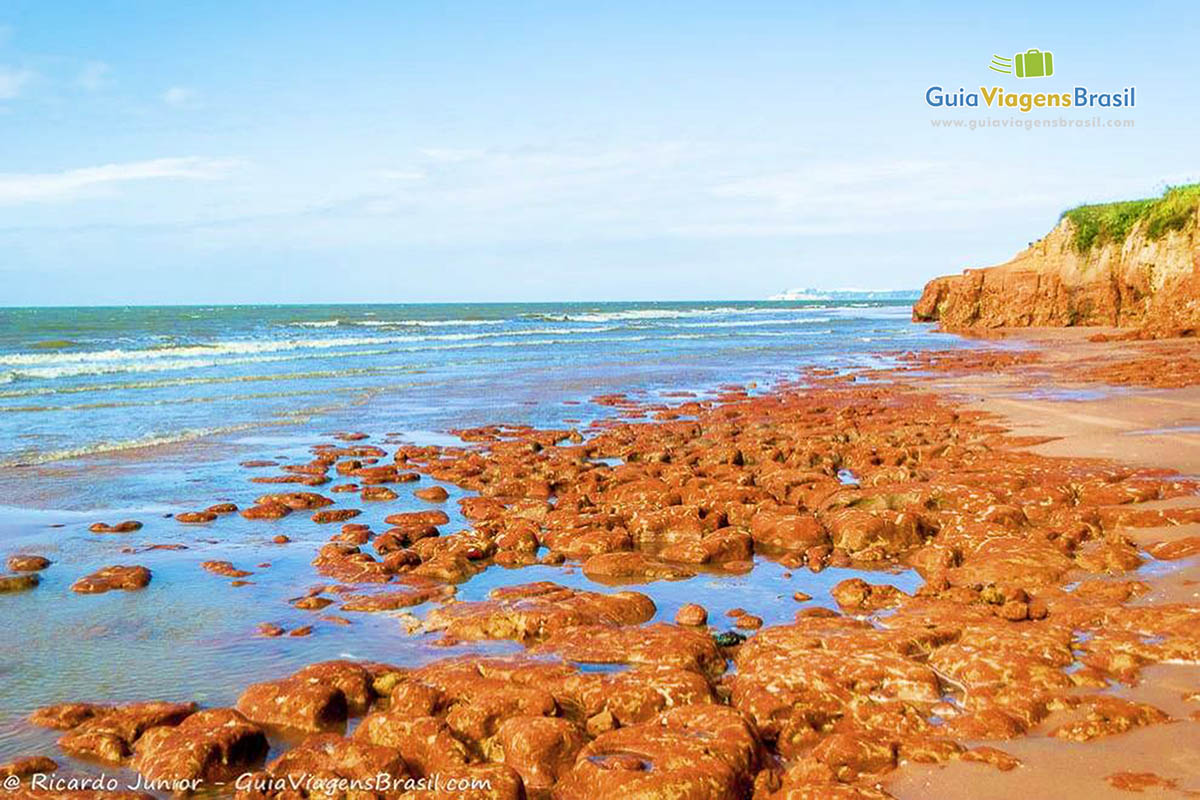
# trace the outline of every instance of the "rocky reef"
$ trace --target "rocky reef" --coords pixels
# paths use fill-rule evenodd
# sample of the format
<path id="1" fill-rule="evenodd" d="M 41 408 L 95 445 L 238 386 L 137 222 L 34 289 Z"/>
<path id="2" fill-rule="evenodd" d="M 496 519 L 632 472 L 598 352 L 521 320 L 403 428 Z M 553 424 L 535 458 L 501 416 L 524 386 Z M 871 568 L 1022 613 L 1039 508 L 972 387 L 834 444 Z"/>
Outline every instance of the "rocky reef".
<path id="1" fill-rule="evenodd" d="M 473 492 L 459 503 L 472 528 L 444 535 L 447 513 L 427 509 L 387 515 L 388 532 L 349 522 L 315 550 L 314 571 L 339 583 L 313 589 L 294 603 L 315 610 L 338 603 L 343 612 L 380 613 L 435 602 L 417 624 L 446 646 L 507 640 L 524 651 L 449 653 L 420 666 L 348 660 L 316 661 L 296 672 L 243 686 L 233 708 L 156 700 L 119 704 L 76 698 L 34 711 L 28 723 L 58 731 L 61 755 L 124 769 L 182 796 L 196 789 L 243 800 L 477 798 L 887 798 L 884 776 L 906 763 L 974 762 L 1010 771 L 1020 760 L 994 746 L 1039 730 L 1055 740 L 1086 742 L 1183 719 L 1110 691 L 1154 664 L 1200 663 L 1200 617 L 1193 602 L 1147 602 L 1150 588 L 1135 571 L 1146 562 L 1188 559 L 1200 551 L 1200 536 L 1171 536 L 1139 548 L 1130 532 L 1200 523 L 1200 506 L 1169 503 L 1195 497 L 1200 482 L 1168 471 L 1037 455 L 983 412 L 963 409 L 905 383 L 905 372 L 1014 369 L 1038 362 L 1036 352 L 912 354 L 872 382 L 816 372 L 767 394 L 730 386 L 717 399 L 664 406 L 613 399 L 623 415 L 579 432 L 498 425 L 457 432 L 467 447 L 313 446 L 310 464 L 285 465 L 284 473 L 396 483 L 433 480 Z M 853 577 L 837 584 L 826 607 L 800 592 L 776 605 L 799 604 L 790 621 L 773 625 L 743 608 L 727 613 L 745 633 L 719 631 L 702 605 L 688 604 L 670 625 L 644 591 L 589 591 L 541 581 L 501 586 L 481 600 L 456 601 L 456 585 L 485 570 L 574 561 L 587 574 L 648 582 L 708 571 L 715 575 L 756 569 L 755 557 L 816 573 L 835 566 L 903 565 L 921 576 L 915 591 Z M 99 799 L 154 796 L 137 792 L 41 792 L 30 778 L 59 768 L 54 759 L 35 753 L 0 767 L 15 788 L 3 796 Z M 317 491 L 258 496 L 267 519 L 335 504 Z M 89 586 L 133 590 L 150 579 L 142 567 L 112 567 L 82 579 Z M 208 560 L 199 568 L 226 577 L 249 574 L 226 561 Z M 11 569 L 49 568 L 49 560 L 19 554 Z M 447 776 L 473 782 L 469 791 L 428 785 Z M 1112 781 L 1140 785 L 1158 776 L 1114 774 Z M 1180 382 L 1196 382 L 1194 363 L 1178 363 Z"/>
<path id="2" fill-rule="evenodd" d="M 1004 264 L 930 280 L 913 309 L 913 321 L 937 321 L 945 331 L 963 331 L 1015 327 L 1111 326 L 1139 330 L 1152 338 L 1200 330 L 1200 196 L 1195 187 L 1180 187 L 1157 199 L 1082 207 L 1066 212 L 1052 231 Z"/>

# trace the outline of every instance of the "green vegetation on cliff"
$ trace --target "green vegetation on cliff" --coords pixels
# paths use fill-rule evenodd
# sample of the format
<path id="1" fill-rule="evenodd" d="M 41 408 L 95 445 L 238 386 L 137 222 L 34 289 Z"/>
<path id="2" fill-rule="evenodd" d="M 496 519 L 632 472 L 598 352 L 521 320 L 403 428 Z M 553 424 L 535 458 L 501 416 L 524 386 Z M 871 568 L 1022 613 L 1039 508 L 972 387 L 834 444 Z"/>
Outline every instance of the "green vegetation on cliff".
<path id="1" fill-rule="evenodd" d="M 1069 219 L 1075 228 L 1074 245 L 1081 254 L 1093 247 L 1101 247 L 1111 242 L 1123 242 L 1132 228 L 1141 221 L 1146 221 L 1146 235 L 1151 239 L 1157 239 L 1169 231 L 1182 229 L 1195 214 L 1200 201 L 1200 183 L 1167 188 L 1162 197 L 1112 203 L 1084 205 L 1065 211 L 1062 216 Z"/>

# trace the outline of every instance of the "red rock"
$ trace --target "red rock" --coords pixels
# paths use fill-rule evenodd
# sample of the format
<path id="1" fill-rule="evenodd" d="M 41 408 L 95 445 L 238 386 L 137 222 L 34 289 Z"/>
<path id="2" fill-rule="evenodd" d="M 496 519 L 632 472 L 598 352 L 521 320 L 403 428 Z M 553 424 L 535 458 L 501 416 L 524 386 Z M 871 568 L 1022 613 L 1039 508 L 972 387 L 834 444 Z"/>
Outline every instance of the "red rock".
<path id="1" fill-rule="evenodd" d="M 281 636 L 286 631 L 281 627 L 272 623 L 260 623 L 257 628 L 259 635 L 270 638 Z"/>
<path id="2" fill-rule="evenodd" d="M 441 486 L 432 486 L 416 490 L 413 493 L 415 497 L 430 502 L 443 502 L 447 500 L 449 496 L 448 492 Z"/>
<path id="3" fill-rule="evenodd" d="M 1114 788 L 1119 790 L 1139 793 L 1150 789 L 1175 790 L 1179 782 L 1148 772 L 1139 772 L 1121 771 L 1107 775 L 1104 780 Z"/>
<path id="4" fill-rule="evenodd" d="M 311 664 L 294 674 L 293 679 L 303 681 L 313 682 L 341 690 L 346 700 L 346 706 L 350 716 L 359 716 L 367 711 L 375 695 L 372 687 L 373 677 L 370 671 L 362 664 L 345 660 L 335 660 Z"/>
<path id="5" fill-rule="evenodd" d="M 759 510 L 751 520 L 751 533 L 755 542 L 769 547 L 792 551 L 799 551 L 827 543 L 830 537 L 812 513 L 790 513 L 785 511 L 767 510 Z"/>
<path id="6" fill-rule="evenodd" d="M 515 769 L 520 775 L 526 787 L 534 790 L 551 788 L 573 765 L 577 754 L 585 742 L 585 737 L 578 727 L 565 719 L 554 717 L 535 716 L 510 718 L 501 723 L 496 737 L 503 763 Z"/>
<path id="7" fill-rule="evenodd" d="M 680 625 L 691 626 L 702 626 L 707 623 L 708 615 L 705 608 L 697 604 L 690 603 L 682 606 L 675 615 L 675 622 Z"/>
<path id="8" fill-rule="evenodd" d="M 197 710 L 194 703 L 145 702 L 111 707 L 93 707 L 90 714 L 67 732 L 58 742 L 60 748 L 72 756 L 91 758 L 119 764 L 132 753 L 135 743 L 143 733 L 154 727 L 177 725 Z M 53 708 L 48 711 L 47 716 L 56 714 Z"/>
<path id="9" fill-rule="evenodd" d="M 149 782 L 180 782 L 194 780 L 210 783 L 231 781 L 261 760 L 267 753 L 269 746 L 263 730 L 232 709 L 213 709 L 194 713 L 174 727 L 167 726 L 150 728 L 135 742 L 132 766 Z"/>
<path id="10" fill-rule="evenodd" d="M 423 528 L 427 526 L 435 526 L 449 523 L 449 517 L 443 511 L 422 511 L 420 512 L 410 512 L 391 514 L 384 519 L 387 524 L 404 529 Z"/>
<path id="11" fill-rule="evenodd" d="M 361 490 L 361 499 L 365 501 L 389 501 L 397 499 L 398 495 L 392 490 L 384 486 L 369 486 Z"/>
<path id="12" fill-rule="evenodd" d="M 421 776 L 443 772 L 449 774 L 456 771 L 466 764 L 469 758 L 465 745 L 455 737 L 443 719 L 431 716 L 414 716 L 406 712 L 394 710 L 376 711 L 366 716 L 354 732 L 352 739 L 395 749 L 404 754 L 404 759 L 414 774 Z"/>
<path id="13" fill-rule="evenodd" d="M 1191 557 L 1200 553 L 1200 536 L 1194 536 L 1167 542 L 1159 542 L 1147 548 L 1149 553 L 1155 558 L 1161 560 L 1176 560 Z M 10 563 L 10 569 L 15 569 Z"/>
<path id="14" fill-rule="evenodd" d="M 0 575 L 0 594 L 20 592 L 35 588 L 40 584 L 40 577 L 35 573 L 22 573 L 24 574 L 6 575 Z"/>
<path id="15" fill-rule="evenodd" d="M 346 695 L 339 688 L 312 680 L 293 677 L 282 680 L 252 684 L 240 696 L 236 705 L 237 710 L 250 720 L 258 724 L 305 731 L 322 732 L 340 727 L 345 723 L 348 711 Z"/>
<path id="16" fill-rule="evenodd" d="M 200 511 L 196 512 L 186 512 L 175 515 L 175 521 L 186 524 L 199 524 L 211 522 L 217 519 L 217 513 L 209 511 Z"/>
<path id="17" fill-rule="evenodd" d="M 342 522 L 355 517 L 361 514 L 361 510 L 355 509 L 333 509 L 314 512 L 311 517 L 313 522 L 323 524 L 338 522 Z"/>
<path id="18" fill-rule="evenodd" d="M 142 523 L 137 521 L 129 520 L 112 525 L 100 522 L 96 522 L 89 526 L 90 531 L 96 533 L 127 533 L 136 531 L 142 529 Z"/>
<path id="19" fill-rule="evenodd" d="M 582 749 L 573 769 L 561 778 L 554 790 L 555 800 L 590 800 L 597 797 L 676 797 L 697 800 L 720 799 L 746 796 L 757 764 L 758 743 L 752 729 L 735 710 L 715 704 L 682 707 L 666 713 L 653 722 L 618 729 L 601 735 Z"/>
<path id="20" fill-rule="evenodd" d="M 1056 228 L 1003 265 L 984 269 L 965 270 L 962 275 L 941 277 L 930 282 L 913 308 L 913 320 L 939 321 L 945 330 L 1004 327 L 1101 325 L 1135 328 L 1148 326 L 1159 329 L 1197 329 L 1200 325 L 1200 285 L 1194 265 L 1197 243 L 1193 228 L 1160 238 L 1150 237 L 1144 220 L 1133 227 L 1126 236 L 1079 249 L 1074 221 L 1065 215 Z"/>
<path id="21" fill-rule="evenodd" d="M 841 608 L 862 612 L 871 612 L 896 606 L 907 596 L 891 585 L 870 585 L 858 577 L 839 582 L 831 591 L 831 595 Z"/>
<path id="22" fill-rule="evenodd" d="M 317 493 L 309 492 L 288 492 L 290 493 L 272 494 L 261 496 L 254 501 L 260 506 L 278 504 L 293 510 L 310 510 L 322 508 L 333 504 L 332 500 Z"/>
<path id="23" fill-rule="evenodd" d="M 291 508 L 280 503 L 271 502 L 255 505 L 245 509 L 240 512 L 242 517 L 251 520 L 257 520 L 266 519 L 270 520 L 279 519 L 290 514 Z"/>
<path id="24" fill-rule="evenodd" d="M 585 561 L 582 568 L 585 575 L 597 581 L 629 579 L 641 581 L 664 580 L 678 580 L 694 577 L 696 573 L 692 570 L 657 559 L 639 552 L 615 552 L 595 555 Z"/>
<path id="25" fill-rule="evenodd" d="M 335 734 L 316 734 L 305 738 L 299 745 L 284 753 L 268 765 L 264 771 L 242 779 L 236 796 L 236 800 L 290 800 L 298 795 L 292 786 L 304 787 L 308 781 L 325 780 L 332 789 L 339 781 L 361 783 L 378 782 L 382 776 L 401 788 L 409 774 L 401 754 L 394 748 L 375 745 L 360 740 L 343 738 Z M 381 789 L 370 793 L 370 797 L 383 798 L 399 797 L 399 790 L 385 792 Z M 354 789 L 338 796 L 349 798 L 367 797 L 362 790 Z M 331 797 L 329 793 L 319 792 L 308 796 Z"/>
<path id="26" fill-rule="evenodd" d="M 8 569 L 14 572 L 34 572 L 43 570 L 49 567 L 52 562 L 48 559 L 39 555 L 15 555 L 8 558 L 7 563 Z"/>
<path id="27" fill-rule="evenodd" d="M 1081 742 L 1125 732 L 1136 727 L 1165 722 L 1170 719 L 1168 715 L 1153 706 L 1133 702 L 1114 696 L 1097 695 L 1076 700 L 1088 709 L 1086 715 L 1080 720 L 1062 725 L 1050 731 L 1049 736 Z"/>
<path id="28" fill-rule="evenodd" d="M 638 664 L 666 666 L 688 669 L 715 678 L 725 671 L 725 659 L 706 632 L 678 626 L 659 623 L 646 626 L 628 626 L 580 625 L 568 627 L 548 638 L 534 652 L 553 652 L 566 659 L 577 662 Z"/>
<path id="29" fill-rule="evenodd" d="M 208 512 L 220 515 L 234 513 L 238 511 L 238 507 L 236 504 L 229 502 L 220 503 L 210 506 L 205 510 Z"/>
<path id="30" fill-rule="evenodd" d="M 763 623 L 763 618 L 749 614 L 745 614 L 737 618 L 734 624 L 736 627 L 748 630 L 756 630 L 762 627 Z"/>
<path id="31" fill-rule="evenodd" d="M 900 555 L 907 550 L 922 544 L 921 524 L 916 515 L 905 512 L 870 512 L 857 509 L 846 509 L 826 515 L 824 521 L 828 528 L 833 546 L 844 550 L 853 557 L 864 560 L 873 560 Z"/>
<path id="32" fill-rule="evenodd" d="M 254 573 L 236 568 L 230 561 L 206 561 L 201 564 L 202 569 L 221 576 L 235 578 L 247 576 Z"/>
<path id="33" fill-rule="evenodd" d="M 148 568 L 136 565 L 132 566 L 117 565 L 103 568 L 76 581 L 71 587 L 72 591 L 83 594 L 102 593 L 113 590 L 124 590 L 128 591 L 142 589 L 150 583 L 152 575 Z"/>
<path id="34" fill-rule="evenodd" d="M 287 635 L 291 637 L 306 637 L 312 634 L 314 628 L 310 625 L 304 625 L 306 626 L 301 626 L 288 631 Z"/>
<path id="35" fill-rule="evenodd" d="M 619 592 L 611 594 L 575 591 L 547 581 L 492 590 L 489 601 L 452 603 L 429 612 L 425 625 L 431 630 L 442 630 L 459 639 L 497 639 L 538 640 L 557 631 L 584 624 L 627 625 L 641 623 L 651 618 L 655 611 L 654 603 L 645 595 L 635 592 Z"/>
<path id="36" fill-rule="evenodd" d="M 422 604 L 434 600 L 445 600 L 454 595 L 454 588 L 450 586 L 437 585 L 408 588 L 372 594 L 348 595 L 343 598 L 342 610 L 349 612 L 371 612 L 390 611 Z"/>
<path id="37" fill-rule="evenodd" d="M 50 758 L 38 756 L 20 758 L 0 765 L 0 779 L 15 777 L 22 778 L 37 774 L 45 774 L 57 770 L 58 764 Z"/>

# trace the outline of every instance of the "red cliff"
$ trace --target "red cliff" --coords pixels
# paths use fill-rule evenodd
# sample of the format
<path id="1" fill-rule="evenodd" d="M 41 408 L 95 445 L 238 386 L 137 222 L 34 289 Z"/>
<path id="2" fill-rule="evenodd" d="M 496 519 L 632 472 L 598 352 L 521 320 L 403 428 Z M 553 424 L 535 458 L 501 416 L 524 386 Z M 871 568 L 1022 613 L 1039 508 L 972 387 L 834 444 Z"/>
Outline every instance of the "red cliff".
<path id="1" fill-rule="evenodd" d="M 1093 235 L 1081 248 L 1080 228 L 1070 211 L 1053 231 L 1003 265 L 980 269 L 966 269 L 962 274 L 930 280 L 913 309 L 913 321 L 938 321 L 944 331 L 1037 326 L 1106 326 L 1136 328 L 1175 333 L 1200 330 L 1200 210 L 1191 205 L 1182 215 L 1177 212 L 1169 227 L 1156 226 L 1154 217 L 1136 219 L 1120 236 L 1110 236 L 1101 245 Z M 1084 207 L 1084 209 L 1111 209 L 1124 204 Z"/>

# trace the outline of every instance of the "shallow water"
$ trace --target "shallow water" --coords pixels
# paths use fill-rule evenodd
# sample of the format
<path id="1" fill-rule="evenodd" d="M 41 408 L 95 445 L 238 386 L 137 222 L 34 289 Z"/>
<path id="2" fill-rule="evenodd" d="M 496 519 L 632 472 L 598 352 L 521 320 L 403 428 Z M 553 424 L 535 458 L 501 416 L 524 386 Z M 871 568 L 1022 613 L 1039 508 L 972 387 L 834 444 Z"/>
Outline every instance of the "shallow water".
<path id="1" fill-rule="evenodd" d="M 245 684 L 286 674 L 307 663 L 343 656 L 412 665 L 453 654 L 518 650 L 511 641 L 434 648 L 432 635 L 411 635 L 398 615 L 349 613 L 350 627 L 318 622 L 310 638 L 258 638 L 254 627 L 269 620 L 290 629 L 315 622 L 321 613 L 295 609 L 286 602 L 324 581 L 310 565 L 314 552 L 340 527 L 313 525 L 302 512 L 275 522 L 247 521 L 233 514 L 210 525 L 182 525 L 167 515 L 226 501 L 248 506 L 256 496 L 290 487 L 251 484 L 243 460 L 307 461 L 310 447 L 337 430 L 364 430 L 370 444 L 402 440 L 423 444 L 456 444 L 451 428 L 503 422 L 562 428 L 614 415 L 590 399 L 608 391 L 677 403 L 680 389 L 711 397 L 722 384 L 756 382 L 761 389 L 813 366 L 851 368 L 888 363 L 882 351 L 965 345 L 908 322 L 907 304 L 710 304 L 581 306 L 381 306 L 214 309 L 0 310 L 0 434 L 0 553 L 41 552 L 54 561 L 36 590 L 0 597 L 0 760 L 38 752 L 56 755 L 55 732 L 33 728 L 22 720 L 36 706 L 71 700 L 193 699 L 205 705 L 231 704 Z M 790 571 L 760 557 L 752 574 L 703 573 L 688 580 L 637 585 L 659 605 L 657 619 L 670 620 L 683 602 L 703 603 L 715 628 L 732 627 L 724 612 L 742 606 L 771 624 L 788 621 L 801 606 L 791 596 L 799 590 L 828 606 L 830 588 L 856 570 Z M 569 564 L 508 570 L 493 566 L 458 587 L 458 599 L 479 599 L 498 586 L 541 580 L 606 591 Z M 68 590 L 73 580 L 105 564 L 144 564 L 155 574 L 146 590 L 80 597 Z M 355 520 L 382 531 L 386 514 L 431 507 L 410 494 L 431 481 L 399 485 L 395 502 L 352 502 L 365 513 Z M 224 559 L 255 573 L 242 588 L 200 569 L 200 561 Z M 92 534 L 90 522 L 139 519 L 145 526 L 132 535 Z M 467 526 L 456 506 L 464 492 L 448 484 L 449 533 Z M 869 574 L 910 592 L 918 584 L 912 572 Z M 188 549 L 121 552 L 153 543 L 184 544 Z M 282 531 L 294 541 L 281 547 L 268 541 Z M 422 618 L 430 604 L 406 610 Z"/>

